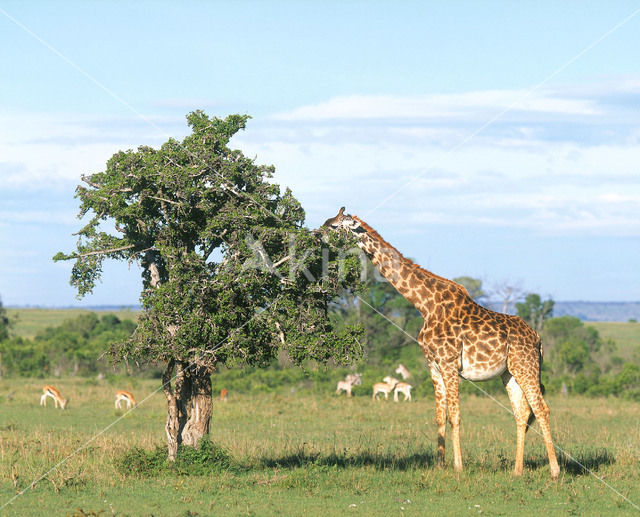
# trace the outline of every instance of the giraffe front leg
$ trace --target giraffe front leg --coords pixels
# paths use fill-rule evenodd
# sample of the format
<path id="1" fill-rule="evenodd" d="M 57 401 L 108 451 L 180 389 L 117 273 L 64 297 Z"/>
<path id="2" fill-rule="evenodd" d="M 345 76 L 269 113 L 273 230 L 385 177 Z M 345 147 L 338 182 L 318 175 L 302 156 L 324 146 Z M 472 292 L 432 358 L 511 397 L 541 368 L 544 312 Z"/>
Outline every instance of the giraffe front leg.
<path id="1" fill-rule="evenodd" d="M 447 410 L 447 402 L 445 385 L 441 373 L 433 362 L 430 367 L 435 396 L 436 409 L 437 437 L 437 463 L 438 467 L 444 467 L 445 455 L 445 442 L 446 432 Z"/>
<path id="2" fill-rule="evenodd" d="M 457 370 L 449 368 L 442 371 L 442 376 L 446 392 L 448 418 L 452 429 L 452 440 L 454 456 L 454 469 L 459 472 L 463 470 L 460 440 L 460 423 L 461 421 L 459 403 L 459 379 Z"/>

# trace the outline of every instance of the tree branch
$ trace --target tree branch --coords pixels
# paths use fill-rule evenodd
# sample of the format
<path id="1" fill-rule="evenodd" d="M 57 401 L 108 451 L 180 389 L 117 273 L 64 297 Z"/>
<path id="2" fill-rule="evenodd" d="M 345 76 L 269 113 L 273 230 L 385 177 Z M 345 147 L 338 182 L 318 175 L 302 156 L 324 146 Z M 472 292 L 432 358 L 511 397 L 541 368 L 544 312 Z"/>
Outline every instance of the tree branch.
<path id="1" fill-rule="evenodd" d="M 180 206 L 182 204 L 179 202 L 173 201 L 168 199 L 162 198 L 155 196 L 147 196 L 149 197 L 156 200 L 163 202 L 165 202 L 176 205 Z"/>
<path id="2" fill-rule="evenodd" d="M 67 258 L 69 259 L 80 258 L 90 256 L 104 254 L 112 253 L 125 250 L 135 248 L 135 243 L 130 245 L 111 249 L 94 251 L 86 253 L 80 254 L 75 254 Z"/>
<path id="3" fill-rule="evenodd" d="M 90 186 L 97 189 L 101 188 L 101 185 L 91 182 L 87 176 L 83 175 L 81 175 L 81 180 L 86 183 Z"/>

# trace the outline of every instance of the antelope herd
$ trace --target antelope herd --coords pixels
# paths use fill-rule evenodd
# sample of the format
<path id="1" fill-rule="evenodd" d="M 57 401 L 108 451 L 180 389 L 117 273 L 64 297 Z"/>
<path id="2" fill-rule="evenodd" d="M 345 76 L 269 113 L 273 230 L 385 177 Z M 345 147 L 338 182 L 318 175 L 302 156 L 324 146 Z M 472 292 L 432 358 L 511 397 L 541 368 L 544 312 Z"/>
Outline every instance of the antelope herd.
<path id="1" fill-rule="evenodd" d="M 410 377 L 410 374 L 406 367 L 400 364 L 394 372 L 402 376 L 403 382 L 391 376 L 384 377 L 383 381 L 374 384 L 372 398 L 377 401 L 377 394 L 383 393 L 386 400 L 392 392 L 393 394 L 393 401 L 399 402 L 398 393 L 403 394 L 405 401 L 411 401 L 411 392 L 412 386 L 404 381 Z M 67 406 L 69 399 L 64 399 L 59 390 L 50 385 L 45 385 L 42 389 L 43 393 L 40 399 L 40 405 L 46 406 L 46 399 L 49 397 L 53 399 L 56 408 L 60 407 L 63 411 Z M 346 376 L 344 380 L 339 381 L 337 384 L 336 394 L 341 394 L 344 390 L 349 398 L 352 396 L 352 388 L 362 384 L 362 373 L 354 373 Z M 131 392 L 123 390 L 116 391 L 115 406 L 116 409 L 120 409 L 123 401 L 126 405 L 127 409 L 135 408 L 137 403 L 134 396 Z M 227 402 L 228 392 L 225 388 L 220 391 L 219 401 Z"/>
<path id="2" fill-rule="evenodd" d="M 69 399 L 64 399 L 58 389 L 50 385 L 46 385 L 42 387 L 43 394 L 40 399 L 40 405 L 47 407 L 46 406 L 46 400 L 48 396 L 54 400 L 55 407 L 57 409 L 59 405 L 62 410 L 66 409 Z M 135 408 L 137 405 L 134 395 L 130 392 L 123 390 L 119 390 L 116 392 L 115 407 L 117 409 L 121 409 L 121 403 L 125 401 L 127 409 Z"/>
<path id="3" fill-rule="evenodd" d="M 389 376 L 384 377 L 383 381 L 373 384 L 373 390 L 372 399 L 377 400 L 377 395 L 381 393 L 384 394 L 385 399 L 388 399 L 389 394 L 393 393 L 393 401 L 399 402 L 398 393 L 403 394 L 405 401 L 411 400 L 411 392 L 412 386 L 404 381 L 410 377 L 410 373 L 404 365 L 400 364 L 394 372 L 402 376 L 403 382 L 393 377 Z M 362 383 L 362 373 L 348 374 L 345 379 L 338 382 L 337 385 L 336 394 L 341 394 L 344 390 L 349 398 L 352 396 L 352 387 Z"/>

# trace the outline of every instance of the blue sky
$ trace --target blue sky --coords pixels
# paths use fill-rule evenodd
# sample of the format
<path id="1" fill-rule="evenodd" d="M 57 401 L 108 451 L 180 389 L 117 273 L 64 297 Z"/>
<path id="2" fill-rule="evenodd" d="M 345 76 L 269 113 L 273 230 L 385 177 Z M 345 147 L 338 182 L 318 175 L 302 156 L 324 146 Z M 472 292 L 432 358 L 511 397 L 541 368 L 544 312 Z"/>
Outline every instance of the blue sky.
<path id="1" fill-rule="evenodd" d="M 50 259 L 58 250 L 73 250 L 78 223 L 74 190 L 80 175 L 100 171 L 113 152 L 186 135 L 185 113 L 201 108 L 211 115 L 246 113 L 253 117 L 246 130 L 231 143 L 262 163 L 275 164 L 277 183 L 290 186 L 307 211 L 307 225 L 315 228 L 341 206 L 365 219 L 402 252 L 441 276 L 479 276 L 489 289 L 504 281 L 558 300 L 640 301 L 640 59 L 640 2 L 591 3 L 523 2 L 368 2 L 0 2 L 0 281 L 3 304 L 57 306 L 137 303 L 141 285 L 136 265 L 109 264 L 94 294 L 78 301 L 68 282 L 71 263 L 55 264 Z"/>

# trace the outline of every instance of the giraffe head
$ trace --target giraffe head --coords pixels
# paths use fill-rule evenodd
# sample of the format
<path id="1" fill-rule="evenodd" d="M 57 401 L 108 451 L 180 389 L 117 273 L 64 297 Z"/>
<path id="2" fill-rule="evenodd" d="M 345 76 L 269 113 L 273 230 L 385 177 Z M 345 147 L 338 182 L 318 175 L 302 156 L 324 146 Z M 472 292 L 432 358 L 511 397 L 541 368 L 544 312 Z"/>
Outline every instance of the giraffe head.
<path id="1" fill-rule="evenodd" d="M 335 217 L 328 219 L 321 227 L 326 228 L 338 230 L 344 229 L 352 232 L 356 232 L 361 226 L 360 222 L 359 222 L 350 215 L 344 213 L 345 207 L 341 207 L 338 213 Z"/>

